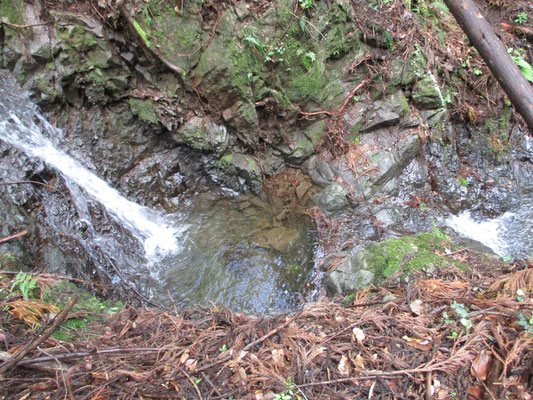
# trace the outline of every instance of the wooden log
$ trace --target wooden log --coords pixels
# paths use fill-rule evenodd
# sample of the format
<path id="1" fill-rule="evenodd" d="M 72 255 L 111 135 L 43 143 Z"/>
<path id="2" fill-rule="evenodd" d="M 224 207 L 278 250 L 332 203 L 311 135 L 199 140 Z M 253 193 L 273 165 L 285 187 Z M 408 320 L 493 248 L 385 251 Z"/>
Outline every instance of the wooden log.
<path id="1" fill-rule="evenodd" d="M 459 24 L 468 37 L 471 43 L 478 51 L 502 87 L 516 109 L 522 116 L 533 133 L 533 88 L 509 55 L 505 46 L 483 16 L 473 0 L 444 0 L 444 1 Z"/>

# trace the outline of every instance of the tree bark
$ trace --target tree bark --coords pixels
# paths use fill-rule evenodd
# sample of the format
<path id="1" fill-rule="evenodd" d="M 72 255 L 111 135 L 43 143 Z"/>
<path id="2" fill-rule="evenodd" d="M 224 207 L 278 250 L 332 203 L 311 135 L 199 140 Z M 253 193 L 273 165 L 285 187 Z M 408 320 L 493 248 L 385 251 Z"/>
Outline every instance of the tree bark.
<path id="1" fill-rule="evenodd" d="M 518 67 L 510 57 L 505 46 L 497 36 L 489 24 L 483 16 L 473 0 L 444 0 L 444 1 L 467 36 L 472 44 L 478 51 L 502 87 L 516 109 L 522 116 L 530 129 L 533 133 L 533 88 L 522 73 Z"/>

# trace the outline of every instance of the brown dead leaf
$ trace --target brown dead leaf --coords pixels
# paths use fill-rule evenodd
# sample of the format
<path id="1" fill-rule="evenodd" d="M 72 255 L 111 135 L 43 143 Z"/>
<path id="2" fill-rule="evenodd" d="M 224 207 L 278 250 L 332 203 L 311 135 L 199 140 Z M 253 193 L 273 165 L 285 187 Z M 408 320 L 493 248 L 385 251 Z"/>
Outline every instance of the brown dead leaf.
<path id="1" fill-rule="evenodd" d="M 418 316 L 422 314 L 423 312 L 423 304 L 422 300 L 418 299 L 413 301 L 410 304 L 410 308 L 412 312 Z"/>
<path id="2" fill-rule="evenodd" d="M 41 322 L 49 314 L 57 314 L 61 310 L 53 304 L 41 302 L 36 300 L 29 300 L 19 299 L 6 304 L 8 313 L 9 313 L 15 318 L 22 321 L 31 326 Z"/>
<path id="3" fill-rule="evenodd" d="M 490 353 L 489 354 L 485 348 L 480 353 L 472 363 L 471 370 L 473 377 L 477 377 L 483 381 L 487 380 L 486 379 L 492 363 L 492 357 Z"/>
<path id="4" fill-rule="evenodd" d="M 244 387 L 248 381 L 248 377 L 246 372 L 243 367 L 239 367 L 237 370 L 237 371 Z"/>
<path id="5" fill-rule="evenodd" d="M 364 369 L 365 367 L 364 362 L 364 358 L 360 355 L 362 354 L 357 354 L 355 358 L 354 357 L 353 362 L 356 368 L 360 369 Z"/>
<path id="6" fill-rule="evenodd" d="M 426 339 L 419 338 L 413 337 L 403 336 L 402 339 L 404 339 L 407 343 L 409 345 L 423 351 L 427 351 L 431 349 L 433 347 L 433 343 L 431 339 L 432 338 Z"/>
<path id="7" fill-rule="evenodd" d="M 119 369 L 113 372 L 120 375 L 125 375 L 129 377 L 138 382 L 147 381 L 150 379 L 151 375 L 149 372 L 141 373 L 133 371 L 121 370 Z"/>
<path id="8" fill-rule="evenodd" d="M 472 385 L 474 386 L 470 386 L 467 392 L 467 400 L 482 400 L 483 398 L 483 391 L 482 386 L 478 385 Z"/>
<path id="9" fill-rule="evenodd" d="M 285 363 L 284 361 L 285 355 L 283 349 L 276 349 L 272 350 L 272 357 L 273 361 L 276 366 L 283 367 Z"/>
<path id="10" fill-rule="evenodd" d="M 349 360 L 347 356 L 346 355 L 342 355 L 341 359 L 338 366 L 339 373 L 346 376 L 350 375 L 350 369 L 351 371 Z"/>

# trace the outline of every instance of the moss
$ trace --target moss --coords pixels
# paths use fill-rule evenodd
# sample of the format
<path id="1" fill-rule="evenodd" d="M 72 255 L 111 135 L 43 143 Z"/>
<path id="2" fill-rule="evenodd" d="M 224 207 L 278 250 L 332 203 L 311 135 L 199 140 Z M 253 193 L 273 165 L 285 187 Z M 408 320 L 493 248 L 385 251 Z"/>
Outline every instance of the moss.
<path id="1" fill-rule="evenodd" d="M 224 170 L 230 167 L 233 163 L 233 155 L 231 154 L 227 155 L 226 155 L 220 158 L 218 162 L 218 167 Z"/>
<path id="2" fill-rule="evenodd" d="M 24 10 L 25 10 L 23 2 L 20 0 L 0 0 L 0 17 L 6 17 L 8 22 L 15 24 L 24 24 Z"/>
<path id="3" fill-rule="evenodd" d="M 154 110 L 154 103 L 149 100 L 144 100 L 136 98 L 130 98 L 129 103 L 131 111 L 136 115 L 143 121 L 148 122 L 154 124 L 158 124 L 159 120 Z"/>
<path id="4" fill-rule="evenodd" d="M 58 330 L 52 335 L 57 339 L 67 341 L 73 341 L 78 339 L 85 334 L 89 333 L 100 327 L 98 322 L 102 320 L 105 315 L 115 314 L 123 309 L 123 303 L 119 301 L 107 300 L 103 300 L 96 297 L 87 291 L 76 286 L 73 282 L 62 281 L 44 291 L 42 295 L 42 301 L 57 305 L 60 308 L 64 308 L 73 296 L 77 294 L 78 298 L 70 313 L 80 315 L 79 317 L 71 318 L 60 326 Z M 88 324 L 94 323 L 93 328 Z"/>
<path id="5" fill-rule="evenodd" d="M 458 262 L 438 255 L 436 251 L 442 252 L 447 248 L 451 248 L 451 242 L 448 237 L 437 231 L 432 233 L 429 232 L 414 236 L 406 236 L 399 238 L 391 238 L 369 247 L 369 254 L 367 259 L 370 269 L 375 275 L 376 283 L 391 276 L 399 270 L 406 272 L 427 268 L 444 267 L 451 265 L 461 267 L 465 267 Z"/>

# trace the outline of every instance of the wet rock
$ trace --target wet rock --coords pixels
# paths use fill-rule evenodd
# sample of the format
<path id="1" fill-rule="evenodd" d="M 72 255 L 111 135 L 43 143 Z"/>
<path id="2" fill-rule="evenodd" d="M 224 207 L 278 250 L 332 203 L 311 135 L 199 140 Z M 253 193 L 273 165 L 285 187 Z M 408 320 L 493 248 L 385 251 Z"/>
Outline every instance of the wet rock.
<path id="1" fill-rule="evenodd" d="M 327 212 L 332 213 L 338 212 L 348 207 L 349 203 L 346 192 L 343 185 L 337 182 L 333 182 L 320 192 L 312 197 L 316 204 L 323 210 Z"/>
<path id="2" fill-rule="evenodd" d="M 313 156 L 306 161 L 302 166 L 303 170 L 310 175 L 312 182 L 318 186 L 325 187 L 330 184 L 334 180 L 335 176 L 329 163 L 323 160 L 316 156 Z"/>
<path id="3" fill-rule="evenodd" d="M 240 192 L 245 191 L 245 184 L 253 193 L 258 194 L 262 189 L 262 175 L 260 167 L 255 160 L 251 157 L 241 153 L 231 153 L 233 154 L 223 156 L 218 162 L 218 167 L 227 175 L 219 178 L 225 183 L 229 185 L 232 189 Z"/>
<path id="4" fill-rule="evenodd" d="M 443 106 L 440 93 L 437 84 L 434 80 L 429 77 L 425 77 L 417 82 L 413 88 L 412 97 L 413 101 L 418 108 L 425 109 L 435 109 L 439 108 Z"/>
<path id="5" fill-rule="evenodd" d="M 374 103 L 373 108 L 366 117 L 366 121 L 361 132 L 369 132 L 377 129 L 395 125 L 399 123 L 401 118 L 410 110 L 406 98 L 402 91 L 398 91 L 394 94 L 389 96 L 383 100 L 379 100 Z"/>
<path id="6" fill-rule="evenodd" d="M 338 293 L 343 294 L 356 291 L 361 290 L 369 286 L 372 282 L 374 278 L 374 273 L 368 269 L 367 254 L 364 249 L 359 251 L 353 256 L 350 257 L 336 268 L 335 270 L 330 272 L 325 275 L 324 282 L 328 295 L 331 296 Z"/>
<path id="7" fill-rule="evenodd" d="M 294 164 L 299 165 L 313 154 L 316 148 L 320 142 L 326 126 L 326 121 L 318 121 L 306 129 L 302 132 L 296 131 L 289 135 L 289 143 L 278 147 L 281 153 L 288 162 Z"/>
<path id="8" fill-rule="evenodd" d="M 394 86 L 402 86 L 404 87 L 412 84 L 417 78 L 425 73 L 426 69 L 426 61 L 421 51 L 415 51 L 406 64 L 402 59 L 396 59 L 391 62 L 389 73 L 391 77 L 391 84 Z"/>
<path id="9" fill-rule="evenodd" d="M 224 153 L 228 146 L 229 138 L 226 127 L 216 124 L 208 118 L 201 118 L 195 116 L 188 121 L 176 132 L 172 132 L 172 138 L 178 143 L 187 145 L 197 150 L 202 151 L 212 152 L 218 155 Z"/>
<path id="10" fill-rule="evenodd" d="M 290 250 L 300 239 L 300 235 L 297 229 L 291 229 L 279 226 L 271 229 L 264 233 L 265 240 L 270 247 L 280 252 L 286 252 Z"/>

